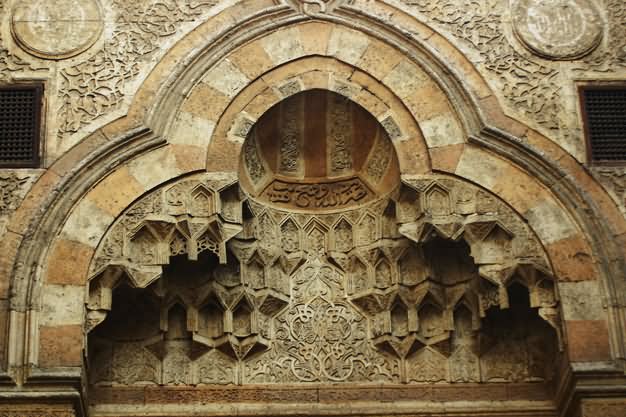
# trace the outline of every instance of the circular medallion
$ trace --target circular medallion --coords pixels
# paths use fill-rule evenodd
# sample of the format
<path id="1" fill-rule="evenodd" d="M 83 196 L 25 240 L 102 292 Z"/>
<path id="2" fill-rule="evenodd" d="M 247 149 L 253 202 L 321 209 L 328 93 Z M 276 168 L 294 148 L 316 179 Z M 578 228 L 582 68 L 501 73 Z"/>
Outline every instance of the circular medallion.
<path id="1" fill-rule="evenodd" d="M 100 6 L 97 0 L 25 0 L 19 2 L 13 10 L 12 21 L 12 33 L 17 43 L 30 54 L 46 59 L 62 59 L 72 57 L 84 51 L 94 44 L 101 34 L 103 29 L 103 20 Z"/>
<path id="2" fill-rule="evenodd" d="M 513 8 L 512 18 L 515 31 L 520 40 L 532 51 L 539 55 L 554 59 L 572 59 L 580 57 L 588 53 L 598 45 L 602 37 L 603 26 L 601 18 L 598 12 L 589 0 L 518 0 Z"/>

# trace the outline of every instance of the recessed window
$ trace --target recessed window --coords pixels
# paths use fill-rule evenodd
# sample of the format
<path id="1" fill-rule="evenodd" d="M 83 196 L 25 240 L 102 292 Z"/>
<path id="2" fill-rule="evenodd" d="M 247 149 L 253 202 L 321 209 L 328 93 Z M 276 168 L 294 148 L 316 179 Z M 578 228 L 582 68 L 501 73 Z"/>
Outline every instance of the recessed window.
<path id="1" fill-rule="evenodd" d="M 41 114 L 43 85 L 12 85 L 10 86 L 0 86 L 0 167 L 25 168 L 38 167 L 39 161 Z"/>
<path id="2" fill-rule="evenodd" d="M 588 145 L 589 161 L 603 163 L 626 163 L 626 85 L 614 86 L 588 86 L 581 88 L 582 109 Z"/>

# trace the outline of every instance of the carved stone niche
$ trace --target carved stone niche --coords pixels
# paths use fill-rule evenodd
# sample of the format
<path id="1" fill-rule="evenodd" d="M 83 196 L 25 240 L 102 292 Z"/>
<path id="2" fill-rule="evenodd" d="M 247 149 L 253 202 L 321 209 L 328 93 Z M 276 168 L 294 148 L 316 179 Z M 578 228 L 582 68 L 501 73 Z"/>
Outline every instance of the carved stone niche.
<path id="1" fill-rule="evenodd" d="M 270 110 L 251 129 L 243 146 L 238 177 L 203 173 L 179 179 L 146 195 L 122 214 L 101 242 L 93 263 L 88 306 L 90 383 L 94 385 L 180 385 L 313 383 L 407 383 L 531 382 L 550 380 L 562 343 L 555 283 L 545 253 L 526 223 L 497 197 L 459 179 L 439 175 L 401 180 L 393 146 L 383 127 L 357 105 L 330 92 L 315 91 L 294 96 Z M 367 192 L 360 194 L 352 185 L 338 186 L 328 184 L 360 184 Z"/>

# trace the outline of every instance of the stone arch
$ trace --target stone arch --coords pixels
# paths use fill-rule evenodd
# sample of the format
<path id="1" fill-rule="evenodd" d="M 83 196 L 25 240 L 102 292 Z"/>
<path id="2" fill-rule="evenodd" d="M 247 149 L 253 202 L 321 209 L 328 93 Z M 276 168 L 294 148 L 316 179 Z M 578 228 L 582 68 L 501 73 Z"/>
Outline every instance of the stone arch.
<path id="1" fill-rule="evenodd" d="M 15 215 L 8 230 L 21 231 L 26 237 L 13 233 L 5 245 L 11 245 L 10 254 L 18 253 L 12 286 L 15 326 L 31 326 L 30 333 L 37 334 L 37 321 L 27 318 L 30 310 L 36 311 L 40 308 L 41 284 L 82 286 L 81 279 L 60 277 L 65 273 L 84 270 L 95 248 L 89 245 L 81 246 L 84 237 L 61 232 L 61 238 L 51 242 L 48 237 L 61 230 L 61 223 L 33 214 L 41 201 L 63 220 L 69 218 L 66 224 L 82 224 L 95 204 L 103 214 L 102 221 L 94 226 L 94 236 L 102 236 L 108 226 L 107 221 L 152 187 L 184 173 L 203 169 L 205 158 L 195 158 L 194 142 L 171 143 L 158 149 L 165 143 L 145 131 L 131 129 L 144 122 L 159 133 L 164 129 L 155 120 L 159 105 L 148 111 L 140 102 L 155 91 L 162 70 L 191 48 L 180 43 L 156 71 L 137 96 L 128 116 L 108 126 L 103 130 L 117 138 L 113 144 L 103 144 L 102 136 L 97 132 L 55 164 L 30 193 L 26 203 Z M 452 173 L 471 180 L 500 195 L 520 213 L 530 217 L 535 227 L 540 228 L 546 216 L 556 219 L 567 219 L 557 241 L 545 240 L 545 246 L 553 246 L 552 256 L 557 275 L 570 274 L 575 280 L 577 271 L 585 271 L 585 275 L 602 275 L 610 300 L 617 300 L 616 282 L 622 265 L 594 264 L 595 259 L 616 259 L 620 249 L 613 244 L 614 236 L 622 236 L 626 228 L 611 201 L 592 179 L 564 153 L 540 135 L 505 117 L 478 74 L 446 40 L 412 19 L 404 23 L 411 26 L 426 39 L 430 40 L 435 56 L 448 58 L 466 73 L 471 86 L 466 86 L 466 93 L 477 106 L 470 113 L 483 113 L 487 127 L 467 145 L 429 150 L 434 170 Z M 623 355 L 622 317 L 616 307 L 611 314 L 612 349 L 615 356 Z M 37 337 L 21 346 L 32 356 L 23 359 L 18 351 L 11 354 L 15 363 L 37 363 Z M 492 182 L 486 174 L 494 175 L 492 169 L 528 190 L 524 197 L 501 181 Z M 133 175 L 132 164 L 153 164 L 163 161 L 164 171 Z M 96 195 L 108 188 L 112 189 L 127 184 L 131 185 L 111 203 Z M 73 190 L 69 202 L 60 202 L 55 194 L 45 197 L 53 183 L 61 190 Z M 581 262 L 585 269 L 572 266 L 572 247 L 578 252 L 589 254 L 591 258 Z M 607 225 L 586 215 L 587 208 L 596 213 L 604 211 L 612 221 Z M 535 148 L 515 145 L 514 137 L 522 136 L 525 132 Z M 82 254 L 74 263 L 59 269 L 69 251 Z M 211 22 L 188 39 L 200 39 L 203 31 L 209 31 L 216 26 Z M 125 166 L 120 164 L 145 150 L 155 149 Z M 551 158 L 560 160 L 561 169 L 539 154 L 537 150 L 548 153 Z M 474 170 L 472 161 L 490 161 L 483 170 Z M 78 180 L 76 173 L 85 173 L 91 169 L 95 172 L 91 178 Z M 55 278 L 44 277 L 42 271 L 57 270 Z M 124 155 L 112 156 L 117 147 L 125 148 Z M 579 180 L 585 189 L 575 186 L 570 176 Z M 79 339 L 82 335 L 81 330 L 75 327 L 71 330 Z M 67 326 L 77 326 L 74 316 Z M 541 235 L 551 235 L 552 231 L 543 229 Z M 46 329 L 49 341 L 55 334 Z M 460 83 L 457 76 L 450 84 Z M 89 162 L 77 163 L 89 156 Z M 400 13 L 397 19 L 408 18 Z M 44 290 L 53 293 L 54 287 Z"/>
<path id="2" fill-rule="evenodd" d="M 269 108 L 293 94 L 313 89 L 326 89 L 338 93 L 362 106 L 377 118 L 384 127 L 403 159 L 401 161 L 401 170 L 410 173 L 423 173 L 429 170 L 430 165 L 426 142 L 420 129 L 413 116 L 399 98 L 387 87 L 368 74 L 334 58 L 317 56 L 310 56 L 291 61 L 267 72 L 244 88 L 228 106 L 216 122 L 207 121 L 208 113 L 201 114 L 197 110 L 191 115 L 187 109 L 197 109 L 195 89 L 191 91 L 187 100 L 182 104 L 178 122 L 173 128 L 194 119 L 200 125 L 215 124 L 212 134 L 209 153 L 214 149 L 229 149 L 231 154 L 226 154 L 218 161 L 211 157 L 207 163 L 207 170 L 218 171 L 236 166 L 240 147 L 251 125 Z M 455 136 L 450 137 L 450 142 L 462 142 L 461 126 L 449 114 Z M 206 86 L 199 87 L 199 96 L 206 93 Z M 252 101 L 247 101 L 253 94 L 258 97 Z M 405 151 L 411 148 L 411 153 Z M 436 141 L 435 137 L 429 140 Z"/>

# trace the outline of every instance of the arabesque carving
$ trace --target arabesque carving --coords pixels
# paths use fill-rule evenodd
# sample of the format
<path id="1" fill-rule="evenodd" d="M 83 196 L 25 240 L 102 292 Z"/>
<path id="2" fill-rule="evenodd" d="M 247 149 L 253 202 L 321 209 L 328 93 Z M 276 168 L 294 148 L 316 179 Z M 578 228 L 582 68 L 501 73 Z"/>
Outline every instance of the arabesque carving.
<path id="1" fill-rule="evenodd" d="M 461 49 L 475 55 L 478 69 L 486 72 L 492 86 L 500 95 L 511 111 L 519 113 L 530 122 L 562 138 L 571 138 L 571 130 L 577 126 L 577 119 L 567 119 L 565 105 L 568 98 L 563 91 L 563 69 L 570 68 L 575 71 L 591 71 L 612 72 L 626 68 L 626 30 L 623 24 L 626 13 L 626 6 L 622 0 L 607 0 L 605 4 L 607 15 L 606 25 L 608 33 L 607 39 L 588 55 L 567 65 L 533 56 L 511 43 L 508 37 L 509 11 L 521 3 L 528 4 L 531 0 L 492 0 L 481 2 L 466 0 L 402 0 L 405 4 L 424 16 L 444 32 L 461 41 Z M 584 12 L 584 25 L 564 21 L 550 22 L 549 31 L 536 36 L 558 36 L 567 41 L 565 32 L 580 29 L 584 38 L 589 40 L 582 51 L 580 42 L 567 47 L 544 52 L 547 54 L 557 54 L 559 59 L 567 57 L 559 55 L 581 56 L 597 45 L 602 31 L 598 28 L 601 24 L 595 16 L 590 22 L 586 16 L 594 12 Z M 559 14 L 562 18 L 579 16 L 576 12 L 585 8 L 589 1 L 548 2 L 550 9 L 561 3 L 571 8 Z M 561 36 L 555 32 L 557 26 L 567 28 Z M 544 3 L 537 0 L 532 4 Z"/>
<path id="2" fill-rule="evenodd" d="M 138 76 L 154 54 L 159 52 L 163 41 L 177 34 L 182 23 L 200 21 L 203 15 L 217 4 L 217 0 L 146 0 L 129 2 L 122 0 L 113 0 L 111 4 L 117 16 L 112 34 L 105 39 L 103 48 L 86 61 L 60 71 L 59 89 L 58 96 L 60 107 L 58 112 L 60 121 L 58 136 L 63 137 L 75 133 L 84 126 L 112 111 L 120 108 L 128 93 L 127 86 Z"/>
<path id="3" fill-rule="evenodd" d="M 605 48 L 599 48 L 589 55 L 585 57 L 580 65 L 576 65 L 575 70 L 582 71 L 614 72 L 618 69 L 626 69 L 626 28 L 623 23 L 626 18 L 626 4 L 620 0 L 605 0 L 605 5 L 608 24 L 608 41 Z"/>
<path id="4" fill-rule="evenodd" d="M 593 170 L 599 180 L 613 197 L 618 204 L 622 211 L 622 212 L 626 214 L 626 169 L 619 167 L 598 167 Z"/>
<path id="5" fill-rule="evenodd" d="M 504 24 L 507 2 L 499 0 L 491 0 L 477 3 L 471 0 L 403 0 L 407 5 L 415 6 L 415 10 L 421 13 L 448 33 L 461 40 L 480 56 L 482 63 L 479 67 L 483 67 L 501 87 L 502 97 L 509 101 L 511 107 L 545 128 L 550 129 L 558 129 L 562 126 L 561 117 L 563 110 L 561 87 L 558 80 L 559 68 L 537 59 L 535 60 L 522 54 L 508 41 Z"/>
<path id="6" fill-rule="evenodd" d="M 29 179 L 28 177 L 22 176 L 15 173 L 12 173 L 7 175 L 0 175 L 0 215 L 16 209 L 20 202 L 23 187 L 28 183 Z"/>

